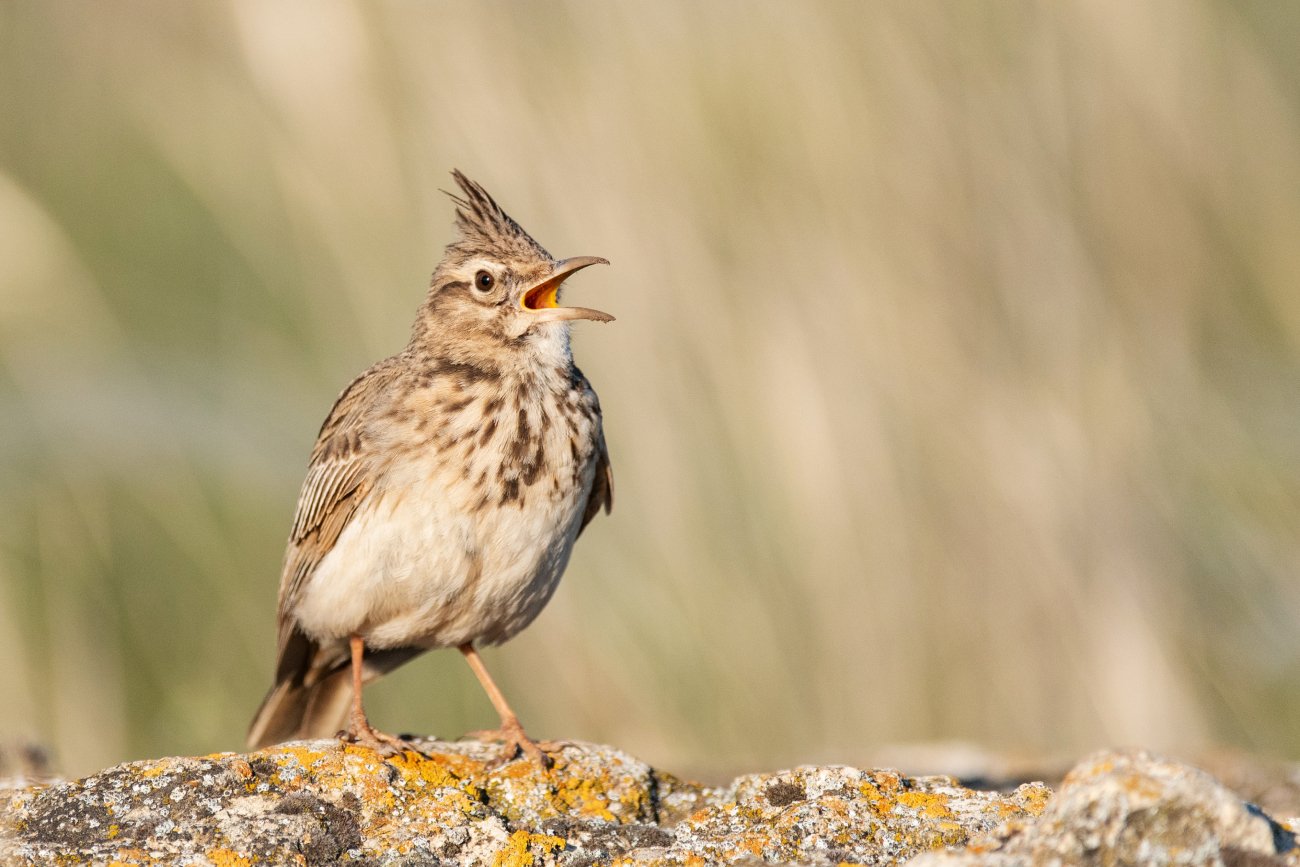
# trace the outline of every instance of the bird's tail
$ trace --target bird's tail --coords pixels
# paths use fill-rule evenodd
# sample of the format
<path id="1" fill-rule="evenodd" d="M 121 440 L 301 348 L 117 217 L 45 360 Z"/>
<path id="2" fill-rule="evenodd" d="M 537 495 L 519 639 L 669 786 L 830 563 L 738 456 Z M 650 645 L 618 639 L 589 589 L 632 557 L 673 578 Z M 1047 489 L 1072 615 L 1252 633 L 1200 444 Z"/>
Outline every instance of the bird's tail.
<path id="1" fill-rule="evenodd" d="M 332 736 L 343 727 L 352 695 L 352 688 L 347 657 L 336 651 L 327 655 L 322 647 L 295 629 L 281 650 L 276 681 L 261 703 L 250 726 L 247 737 L 248 746 L 254 749 L 289 740 Z"/>
<path id="2" fill-rule="evenodd" d="M 247 737 L 248 748 L 255 749 L 290 740 L 332 737 L 344 728 L 353 696 L 350 661 L 346 645 L 340 647 L 322 646 L 294 628 L 281 650 L 275 683 L 263 700 L 251 723 Z M 423 650 L 414 648 L 366 652 L 363 665 L 363 684 L 397 667 Z"/>

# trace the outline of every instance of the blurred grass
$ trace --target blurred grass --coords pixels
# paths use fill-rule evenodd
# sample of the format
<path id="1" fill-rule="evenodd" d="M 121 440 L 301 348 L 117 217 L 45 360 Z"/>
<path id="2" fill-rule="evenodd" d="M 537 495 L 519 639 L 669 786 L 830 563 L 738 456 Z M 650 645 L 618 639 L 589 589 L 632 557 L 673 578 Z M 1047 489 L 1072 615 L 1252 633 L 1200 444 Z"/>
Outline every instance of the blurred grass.
<path id="1" fill-rule="evenodd" d="M 274 600 L 284 536 L 315 430 L 338 389 L 367 364 L 399 348 L 450 226 L 446 171 L 456 165 L 484 183 L 553 253 L 606 255 L 615 267 L 575 282 L 571 293 L 620 316 L 614 326 L 577 328 L 576 356 L 601 393 L 617 478 L 617 510 L 586 533 L 556 600 L 532 629 L 488 658 L 533 732 L 612 742 L 672 769 L 725 771 L 800 761 L 865 761 L 886 742 L 959 738 L 1003 749 L 1073 753 L 1108 742 L 1177 748 L 1219 743 L 1300 756 L 1300 298 L 1300 10 L 1282 3 L 815 4 L 248 3 L 7 4 L 0 7 L 0 647 L 0 735 L 40 739 L 72 773 L 143 755 L 234 749 L 271 675 Z M 460 660 L 434 653 L 376 686 L 372 709 L 383 726 L 451 735 L 490 723 L 491 712 Z"/>

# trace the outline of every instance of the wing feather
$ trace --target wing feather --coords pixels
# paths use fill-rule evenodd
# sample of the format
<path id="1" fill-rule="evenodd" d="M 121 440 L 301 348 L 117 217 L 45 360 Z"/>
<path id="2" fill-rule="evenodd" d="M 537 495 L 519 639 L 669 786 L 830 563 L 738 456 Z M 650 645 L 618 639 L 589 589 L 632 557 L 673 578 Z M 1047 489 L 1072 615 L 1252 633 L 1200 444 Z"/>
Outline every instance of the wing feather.
<path id="1" fill-rule="evenodd" d="M 584 508 L 583 518 L 579 530 L 579 535 L 602 508 L 607 514 L 612 510 L 614 489 L 612 469 L 603 431 L 602 418 L 598 399 L 589 382 L 579 369 L 573 367 L 573 386 L 584 392 L 590 417 L 596 428 L 598 438 L 596 454 L 596 470 L 591 490 Z"/>
<path id="2" fill-rule="evenodd" d="M 588 497 L 579 534 L 602 508 L 607 515 L 612 509 L 614 488 L 612 470 L 602 430 L 598 445 L 596 473 L 591 492 Z"/>
<path id="3" fill-rule="evenodd" d="M 390 359 L 373 367 L 354 380 L 339 396 L 322 426 L 312 454 L 293 520 L 282 573 L 278 609 L 279 643 L 283 654 L 293 631 L 292 612 L 298 597 L 321 561 L 331 550 L 373 486 L 375 465 L 364 424 L 374 403 L 386 396 L 398 368 Z"/>

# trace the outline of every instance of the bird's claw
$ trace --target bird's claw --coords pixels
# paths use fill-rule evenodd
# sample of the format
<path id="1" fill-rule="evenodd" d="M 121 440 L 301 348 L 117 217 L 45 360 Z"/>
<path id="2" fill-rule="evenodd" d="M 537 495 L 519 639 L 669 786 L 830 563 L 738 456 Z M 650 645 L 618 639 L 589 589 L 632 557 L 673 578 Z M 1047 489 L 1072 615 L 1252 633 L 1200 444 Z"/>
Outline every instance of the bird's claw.
<path id="1" fill-rule="evenodd" d="M 367 748 L 384 757 L 391 757 L 409 751 L 424 755 L 414 744 L 402 738 L 375 729 L 366 723 L 359 724 L 353 723 L 349 728 L 340 732 L 338 736 L 341 741 L 356 744 Z"/>
<path id="2" fill-rule="evenodd" d="M 528 737 L 518 719 L 504 720 L 502 726 L 497 729 L 468 732 L 465 737 L 481 741 L 500 742 L 505 746 L 497 761 L 503 764 L 513 760 L 521 754 L 525 756 L 544 772 L 552 768 L 553 762 L 539 743 Z"/>

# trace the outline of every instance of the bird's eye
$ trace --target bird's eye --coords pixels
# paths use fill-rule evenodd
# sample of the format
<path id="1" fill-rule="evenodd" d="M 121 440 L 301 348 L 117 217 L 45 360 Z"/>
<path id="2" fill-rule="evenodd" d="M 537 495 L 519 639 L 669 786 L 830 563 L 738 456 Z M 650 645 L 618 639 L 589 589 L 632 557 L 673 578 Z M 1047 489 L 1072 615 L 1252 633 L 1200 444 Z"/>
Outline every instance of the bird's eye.
<path id="1" fill-rule="evenodd" d="M 492 289 L 495 283 L 495 279 L 491 273 L 485 270 L 481 270 L 476 273 L 474 281 L 474 285 L 477 290 L 485 293 Z"/>

